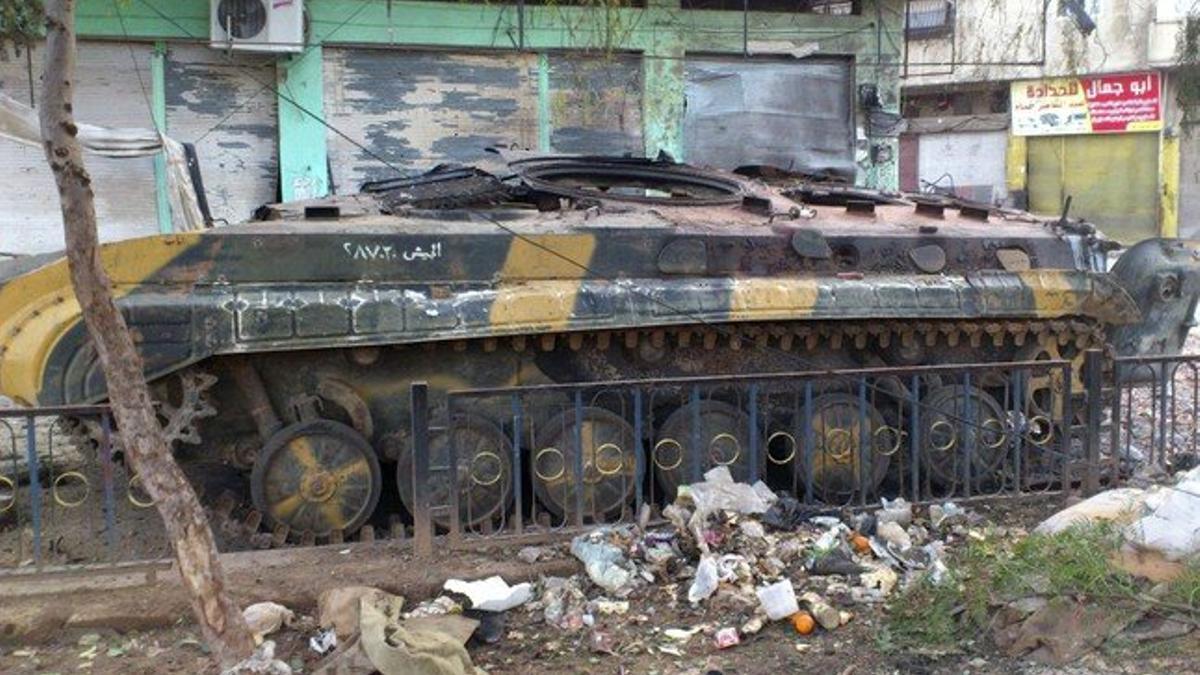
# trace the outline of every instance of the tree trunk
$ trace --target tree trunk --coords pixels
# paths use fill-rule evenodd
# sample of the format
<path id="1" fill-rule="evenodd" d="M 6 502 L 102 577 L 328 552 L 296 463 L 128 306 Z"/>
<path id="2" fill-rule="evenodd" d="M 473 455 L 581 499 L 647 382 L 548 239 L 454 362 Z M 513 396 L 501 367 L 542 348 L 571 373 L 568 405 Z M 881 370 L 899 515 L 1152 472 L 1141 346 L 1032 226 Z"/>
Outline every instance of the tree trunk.
<path id="1" fill-rule="evenodd" d="M 140 357 L 112 294 L 111 284 L 100 257 L 94 199 L 90 177 L 85 168 L 72 111 L 72 84 L 75 74 L 74 0 L 50 0 L 47 4 L 47 39 L 43 98 L 40 110 L 40 124 L 46 155 L 59 190 L 70 273 L 74 291 L 106 378 L 110 405 L 132 467 L 162 517 L 201 630 L 216 659 L 225 666 L 234 664 L 253 653 L 253 641 L 240 610 L 227 595 L 211 529 L 195 492 L 175 462 L 155 412 Z"/>

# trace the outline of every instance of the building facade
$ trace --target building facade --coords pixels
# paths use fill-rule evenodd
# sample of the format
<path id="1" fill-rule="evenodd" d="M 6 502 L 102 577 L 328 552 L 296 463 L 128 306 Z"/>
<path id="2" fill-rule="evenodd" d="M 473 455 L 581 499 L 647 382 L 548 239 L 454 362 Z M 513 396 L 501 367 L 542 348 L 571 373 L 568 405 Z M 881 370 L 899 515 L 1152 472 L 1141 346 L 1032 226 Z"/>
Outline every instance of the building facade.
<path id="1" fill-rule="evenodd" d="M 903 55 L 904 3 L 897 0 L 578 0 L 574 2 L 419 2 L 400 0 L 306 0 L 304 51 L 285 55 L 238 52 L 209 46 L 212 0 L 78 0 L 80 52 L 75 111 L 81 121 L 119 127 L 156 127 L 197 148 L 211 212 L 220 222 L 239 223 L 265 202 L 353 192 L 366 180 L 422 171 L 442 163 L 494 162 L 489 145 L 551 152 L 669 155 L 679 159 L 723 166 L 766 164 L 792 170 L 838 175 L 863 185 L 892 189 L 898 185 L 899 64 Z M 62 241 L 56 192 L 40 150 L 1 142 L 0 165 L 8 178 L 0 194 L 0 252 L 24 254 L 60 248 Z M 112 239 L 172 230 L 162 162 L 88 158 L 95 181 L 102 237 Z M 43 54 L 36 50 L 0 63 L 0 92 L 37 103 Z"/>
<path id="2" fill-rule="evenodd" d="M 914 0 L 907 5 L 906 45 L 901 72 L 907 133 L 901 139 L 901 188 L 910 190 L 949 191 L 971 199 L 1026 208 L 1045 214 L 1059 214 L 1070 197 L 1070 215 L 1086 217 L 1120 240 L 1131 241 L 1160 234 L 1200 235 L 1200 166 L 1196 166 L 1197 138 L 1177 96 L 1184 74 L 1179 66 L 1180 42 L 1194 0 L 1131 2 L 1122 0 Z"/>

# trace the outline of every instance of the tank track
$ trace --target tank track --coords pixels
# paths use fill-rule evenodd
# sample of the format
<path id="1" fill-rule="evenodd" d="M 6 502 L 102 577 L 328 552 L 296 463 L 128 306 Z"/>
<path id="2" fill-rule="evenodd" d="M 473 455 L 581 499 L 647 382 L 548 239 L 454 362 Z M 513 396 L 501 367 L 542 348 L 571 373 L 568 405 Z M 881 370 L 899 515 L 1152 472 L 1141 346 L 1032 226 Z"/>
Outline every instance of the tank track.
<path id="1" fill-rule="evenodd" d="M 706 350 L 714 350 L 723 343 L 734 350 L 773 347 L 786 351 L 813 350 L 824 344 L 834 350 L 850 347 L 864 349 L 875 345 L 886 348 L 893 344 L 933 346 L 937 345 L 983 347 L 1024 346 L 1032 341 L 1043 344 L 1053 341 L 1062 346 L 1074 345 L 1079 349 L 1103 343 L 1104 331 L 1100 325 L 1084 319 L 1066 320 L 985 322 L 959 321 L 910 322 L 897 320 L 870 322 L 849 321 L 803 322 L 775 322 L 673 326 L 604 331 L 548 333 L 472 340 L 483 344 L 484 351 L 493 350 L 498 343 L 508 340 L 517 352 L 532 347 L 545 351 L 555 350 L 560 339 L 571 350 L 579 350 L 589 341 L 603 349 L 619 341 L 632 348 L 644 337 L 658 343 L 669 336 L 682 348 L 701 343 Z M 463 340 L 456 343 L 462 350 L 468 341 Z M 796 370 L 805 370 L 804 364 L 798 362 Z"/>
<path id="2" fill-rule="evenodd" d="M 1086 319 L 986 322 L 964 321 L 797 322 L 675 326 L 606 331 L 547 333 L 451 342 L 455 350 L 479 349 L 486 353 L 502 349 L 545 352 L 561 350 L 583 351 L 594 348 L 599 354 L 613 347 L 700 347 L 707 351 L 728 350 L 732 356 L 756 349 L 768 349 L 779 358 L 796 357 L 786 370 L 797 371 L 830 369 L 830 364 L 821 362 L 820 352 L 805 358 L 804 352 L 858 350 L 858 357 L 867 356 L 871 362 L 861 364 L 865 367 L 906 364 L 889 362 L 879 355 L 894 347 L 962 347 L 962 354 L 972 354 L 974 349 L 984 350 L 968 361 L 998 360 L 982 358 L 997 352 L 1007 360 L 1069 360 L 1074 364 L 1072 390 L 1080 395 L 1083 350 L 1105 345 L 1103 326 Z M 337 544 L 355 537 L 355 533 L 337 532 L 319 539 L 307 534 L 297 537 L 283 528 L 264 532 L 264 518 L 245 497 L 226 491 L 208 506 L 214 529 L 226 544 L 242 548 L 273 548 L 288 545 Z M 401 539 L 409 535 L 398 514 L 392 514 L 390 525 L 382 531 L 368 524 L 357 533 L 357 540 Z M 1051 387 L 1056 385 L 1048 378 L 1032 382 L 1031 387 Z"/>
<path id="3" fill-rule="evenodd" d="M 910 365 L 890 362 L 885 356 L 891 348 L 961 347 L 960 357 L 977 349 L 988 350 L 969 360 L 985 362 L 984 355 L 1002 347 L 1001 355 L 1018 360 L 1070 360 L 1074 365 L 1072 391 L 1080 393 L 1083 350 L 1104 345 L 1104 330 L 1099 324 L 1083 319 L 1064 320 L 984 322 L 962 321 L 801 322 L 689 325 L 605 331 L 536 334 L 452 342 L 454 350 L 479 349 L 486 353 L 503 348 L 518 351 L 593 350 L 599 354 L 620 346 L 630 349 L 648 348 L 669 355 L 671 346 L 701 348 L 707 352 L 725 351 L 733 360 L 752 350 L 770 350 L 771 356 L 783 360 L 781 371 L 825 370 L 847 365 L 822 363 L 822 355 L 854 349 L 862 366 Z M 310 535 L 293 536 L 286 528 L 264 531 L 264 518 L 253 506 L 248 497 L 226 490 L 218 495 L 202 495 L 215 532 L 226 547 L 261 549 L 321 543 L 339 543 L 354 535 L 337 532 L 320 540 Z M 201 444 L 197 421 L 219 414 L 206 394 L 217 378 L 194 367 L 177 375 L 182 394 L 181 404 L 160 409 L 171 443 Z M 97 451 L 101 433 L 98 425 L 68 419 L 69 434 L 81 451 Z M 381 532 L 369 524 L 356 533 L 359 541 L 404 538 L 408 534 L 398 514 L 392 514 L 390 525 Z M 1048 377 L 1030 382 L 1032 389 L 1056 386 Z"/>

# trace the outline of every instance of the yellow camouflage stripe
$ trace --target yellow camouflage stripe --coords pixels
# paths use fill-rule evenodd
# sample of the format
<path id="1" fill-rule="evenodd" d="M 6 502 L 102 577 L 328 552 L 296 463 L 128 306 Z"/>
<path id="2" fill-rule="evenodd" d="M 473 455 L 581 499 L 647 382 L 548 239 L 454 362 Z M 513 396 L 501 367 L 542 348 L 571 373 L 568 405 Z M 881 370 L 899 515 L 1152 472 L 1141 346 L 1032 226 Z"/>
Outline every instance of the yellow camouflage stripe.
<path id="1" fill-rule="evenodd" d="M 80 321 L 80 308 L 72 289 L 67 260 L 61 258 L 35 271 L 18 277 L 0 287 L 0 391 L 23 405 L 33 405 L 38 401 L 49 356 L 62 336 Z M 164 267 L 200 238 L 199 233 L 166 236 L 154 236 L 103 245 L 100 250 L 101 260 L 112 281 L 114 295 L 119 298 L 129 294 L 148 277 Z"/>

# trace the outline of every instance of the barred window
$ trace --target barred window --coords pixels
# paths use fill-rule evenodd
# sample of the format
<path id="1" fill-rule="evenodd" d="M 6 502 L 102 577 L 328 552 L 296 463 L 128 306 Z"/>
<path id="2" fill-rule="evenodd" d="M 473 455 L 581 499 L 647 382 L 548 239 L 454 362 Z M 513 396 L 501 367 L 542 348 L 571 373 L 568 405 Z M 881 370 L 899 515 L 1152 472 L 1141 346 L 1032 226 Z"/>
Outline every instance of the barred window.
<path id="1" fill-rule="evenodd" d="M 954 4 L 952 0 L 910 0 L 907 5 L 906 18 L 906 36 L 911 39 L 939 37 L 952 34 L 954 30 Z"/>

